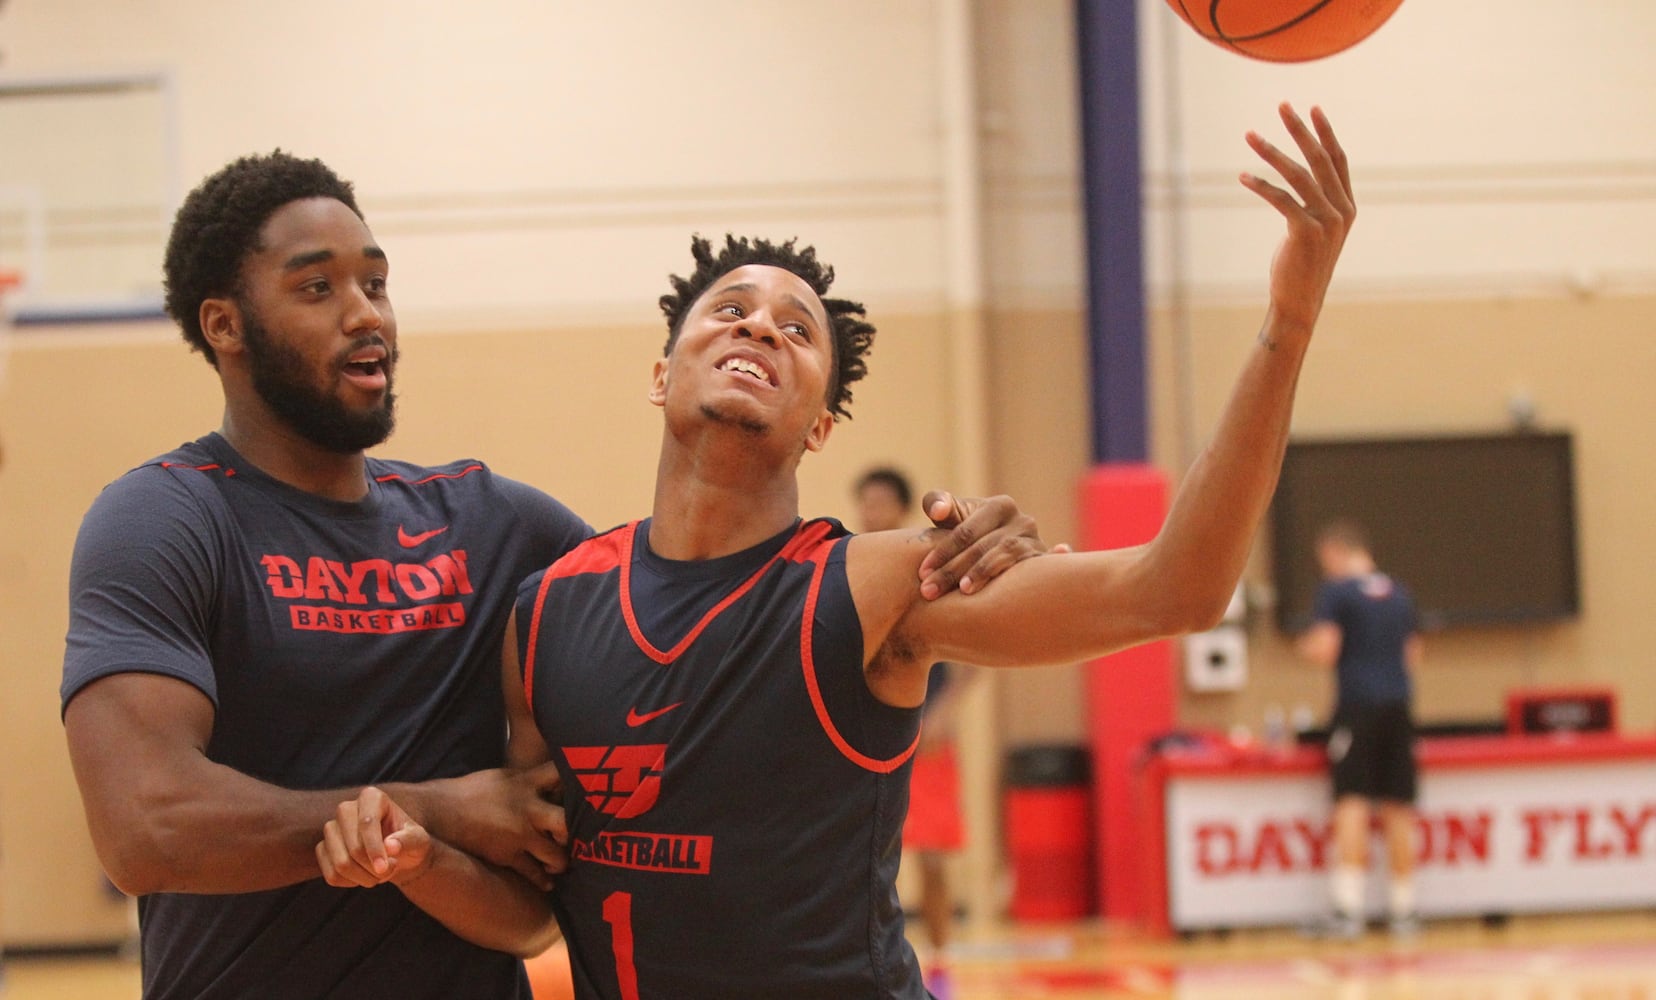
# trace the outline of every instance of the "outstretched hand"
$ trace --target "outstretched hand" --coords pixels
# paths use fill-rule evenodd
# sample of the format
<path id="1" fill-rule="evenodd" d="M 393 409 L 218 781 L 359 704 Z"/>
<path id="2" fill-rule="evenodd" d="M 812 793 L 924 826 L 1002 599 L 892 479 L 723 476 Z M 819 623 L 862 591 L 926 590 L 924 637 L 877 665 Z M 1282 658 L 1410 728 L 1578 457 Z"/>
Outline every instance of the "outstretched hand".
<path id="1" fill-rule="evenodd" d="M 922 597 L 930 601 L 957 588 L 968 595 L 978 590 L 1020 560 L 1048 552 L 1048 547 L 1039 535 L 1035 519 L 1021 511 L 1010 496 L 958 499 L 946 491 L 931 490 L 925 495 L 920 508 L 939 530 L 932 531 L 933 547 L 919 567 Z M 1068 552 L 1067 544 L 1051 547 L 1052 552 Z"/>
<path id="2" fill-rule="evenodd" d="M 1312 107 L 1310 128 L 1286 101 L 1278 107 L 1281 118 L 1305 159 L 1304 166 L 1256 132 L 1247 133 L 1247 142 L 1286 182 L 1291 192 L 1248 172 L 1241 175 L 1240 182 L 1278 210 L 1287 221 L 1287 234 L 1272 260 L 1269 301 L 1276 320 L 1307 334 L 1317 319 L 1340 252 L 1357 213 L 1347 159 L 1323 110 Z"/>

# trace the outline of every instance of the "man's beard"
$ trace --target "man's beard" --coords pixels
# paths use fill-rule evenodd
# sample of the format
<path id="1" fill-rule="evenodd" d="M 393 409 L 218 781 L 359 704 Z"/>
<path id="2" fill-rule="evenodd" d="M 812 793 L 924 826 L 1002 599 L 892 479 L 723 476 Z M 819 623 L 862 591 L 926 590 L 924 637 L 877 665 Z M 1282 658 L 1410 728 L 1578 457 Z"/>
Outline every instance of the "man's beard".
<path id="1" fill-rule="evenodd" d="M 311 368 L 293 347 L 277 342 L 244 304 L 244 339 L 249 355 L 253 388 L 271 409 L 298 434 L 315 445 L 340 454 L 353 454 L 380 444 L 390 436 L 395 424 L 395 397 L 391 387 L 391 366 L 398 356 L 393 349 L 386 360 L 387 386 L 382 405 L 364 412 L 353 411 L 336 396 L 314 384 Z M 375 334 L 354 340 L 340 359 L 363 347 L 384 341 Z M 337 386 L 340 378 L 336 373 L 333 387 Z"/>

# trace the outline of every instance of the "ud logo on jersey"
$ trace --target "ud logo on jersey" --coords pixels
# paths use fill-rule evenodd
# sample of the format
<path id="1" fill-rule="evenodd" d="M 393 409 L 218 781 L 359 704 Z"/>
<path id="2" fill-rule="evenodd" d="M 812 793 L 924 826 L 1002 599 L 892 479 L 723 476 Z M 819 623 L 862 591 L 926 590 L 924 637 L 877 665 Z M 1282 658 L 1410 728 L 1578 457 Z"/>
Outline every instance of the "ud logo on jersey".
<path id="1" fill-rule="evenodd" d="M 646 813 L 658 801 L 667 746 L 660 744 L 605 747 L 563 747 L 564 754 L 582 786 L 587 803 L 595 810 L 618 819 L 630 819 Z M 712 836 L 605 830 L 590 839 L 576 837 L 570 846 L 576 861 L 588 861 L 620 868 L 690 874 L 707 874 L 711 871 Z"/>
<path id="2" fill-rule="evenodd" d="M 608 747 L 564 747 L 563 751 L 572 769 L 576 772 L 588 803 L 597 811 L 622 819 L 634 818 L 648 811 L 659 798 L 661 775 L 665 761 L 666 744 Z"/>

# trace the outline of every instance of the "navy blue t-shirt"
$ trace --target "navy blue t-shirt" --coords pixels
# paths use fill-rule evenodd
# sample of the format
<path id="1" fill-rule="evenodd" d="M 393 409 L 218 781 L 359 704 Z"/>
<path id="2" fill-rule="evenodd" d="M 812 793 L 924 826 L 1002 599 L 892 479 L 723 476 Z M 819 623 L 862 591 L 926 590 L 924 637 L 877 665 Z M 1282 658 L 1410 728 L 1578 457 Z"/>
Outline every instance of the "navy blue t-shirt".
<path id="1" fill-rule="evenodd" d="M 863 674 L 862 633 L 844 569 L 847 535 L 833 520 L 806 521 L 747 551 L 705 561 L 671 562 L 648 551 L 648 520 L 600 535 L 522 586 L 517 618 L 529 704 L 563 776 L 574 861 L 554 890 L 554 904 L 569 943 L 577 997 L 703 1000 L 745 998 L 921 1000 L 926 996 L 915 955 L 905 939 L 895 881 L 920 711 L 883 705 L 870 691 Z"/>
<path id="2" fill-rule="evenodd" d="M 360 502 L 331 501 L 291 487 L 254 469 L 215 433 L 124 474 L 102 492 L 83 521 L 74 552 L 61 704 L 101 677 L 128 671 L 168 675 L 198 687 L 216 707 L 209 759 L 269 783 L 300 790 L 449 777 L 502 765 L 505 727 L 499 677 L 499 647 L 518 582 L 591 535 L 587 525 L 552 498 L 467 460 L 433 468 L 369 458 L 370 494 Z M 275 890 L 233 895 L 155 894 L 139 898 L 145 997 L 178 997 L 529 997 L 521 961 L 465 943 L 386 885 L 372 889 L 332 888 L 319 878 Z"/>
<path id="3" fill-rule="evenodd" d="M 1375 573 L 1326 581 L 1318 588 L 1313 607 L 1313 621 L 1334 623 L 1342 634 L 1337 669 L 1337 705 L 1345 707 L 1408 703 L 1412 694 L 1406 662 L 1406 645 L 1418 626 L 1414 602 L 1407 588 L 1383 573 Z"/>

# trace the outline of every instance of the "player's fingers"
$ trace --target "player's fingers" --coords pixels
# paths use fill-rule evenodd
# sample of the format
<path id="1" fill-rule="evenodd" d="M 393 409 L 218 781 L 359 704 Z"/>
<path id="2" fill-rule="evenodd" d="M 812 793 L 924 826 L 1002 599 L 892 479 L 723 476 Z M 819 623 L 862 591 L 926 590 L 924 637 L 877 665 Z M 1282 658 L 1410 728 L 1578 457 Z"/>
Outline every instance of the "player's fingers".
<path id="1" fill-rule="evenodd" d="M 317 843 L 315 851 L 319 866 L 326 882 L 330 885 L 338 887 L 367 887 L 377 884 L 377 879 L 357 862 L 348 846 L 342 829 L 336 819 L 325 825 L 322 839 Z"/>
<path id="2" fill-rule="evenodd" d="M 1315 186 L 1314 178 L 1307 169 L 1275 143 L 1257 131 L 1248 131 L 1245 137 L 1247 143 L 1283 180 L 1287 185 L 1303 197 Z"/>
<path id="3" fill-rule="evenodd" d="M 985 539 L 985 545 L 975 563 L 964 572 L 959 585 L 962 592 L 969 594 L 977 592 L 1011 567 L 1024 559 L 1044 554 L 1045 548 L 1038 540 L 1022 535 L 1009 535 L 991 540 Z"/>
<path id="4" fill-rule="evenodd" d="M 975 540 L 973 533 L 976 528 L 967 526 L 973 502 L 962 502 L 946 490 L 927 491 L 922 501 L 922 510 L 936 527 L 947 530 L 930 533 L 934 546 L 923 559 L 918 571 L 923 579 L 933 579 L 939 569 L 953 560 Z M 954 588 L 958 573 L 936 578 L 934 582 L 944 593 Z"/>
<path id="5" fill-rule="evenodd" d="M 921 593 L 929 599 L 957 585 L 962 593 L 974 593 L 1021 559 L 1041 554 L 1047 549 L 1040 537 L 1034 518 L 1020 511 L 1010 497 L 1001 496 L 978 501 L 965 522 L 951 533 L 957 543 L 962 538 L 972 539 L 954 557 L 923 578 Z"/>
<path id="6" fill-rule="evenodd" d="M 1320 139 L 1291 106 L 1285 102 L 1278 108 L 1284 124 L 1304 157 L 1304 170 L 1309 182 L 1303 190 L 1295 185 L 1310 208 L 1319 212 L 1325 208 L 1337 211 L 1336 199 L 1344 200 L 1344 190 L 1332 158 Z"/>
<path id="7" fill-rule="evenodd" d="M 963 502 L 947 490 L 930 490 L 922 497 L 921 510 L 934 525 L 940 528 L 953 528 L 968 516 L 970 501 Z"/>
<path id="8" fill-rule="evenodd" d="M 564 846 L 548 839 L 542 839 L 534 843 L 529 852 L 538 866 L 539 870 L 549 881 L 551 877 L 568 871 L 570 862 L 568 851 Z"/>
<path id="9" fill-rule="evenodd" d="M 1357 207 L 1348 158 L 1333 129 L 1332 125 L 1320 107 L 1312 107 L 1312 122 L 1317 132 L 1320 143 L 1327 152 L 1333 167 L 1338 186 L 1328 192 L 1331 201 L 1345 220 L 1348 229 L 1357 216 Z"/>
<path id="10" fill-rule="evenodd" d="M 384 877 L 390 870 L 389 857 L 384 844 L 382 824 L 387 799 L 379 789 L 369 785 L 361 791 L 356 800 L 341 803 L 338 816 L 341 826 L 354 841 L 347 842 L 360 863 L 377 876 Z"/>
<path id="11" fill-rule="evenodd" d="M 349 883 L 342 881 L 338 873 L 324 833 L 324 839 L 318 841 L 314 848 L 314 853 L 322 876 L 328 885 L 338 887 L 347 887 Z"/>
<path id="12" fill-rule="evenodd" d="M 562 787 L 561 777 L 554 761 L 547 761 L 523 772 L 523 779 L 529 782 L 531 788 L 538 794 L 555 796 L 561 793 Z"/>
<path id="13" fill-rule="evenodd" d="M 569 835 L 566 810 L 559 804 L 542 800 L 534 804 L 528 812 L 528 819 L 532 827 L 559 845 L 568 845 Z"/>
<path id="14" fill-rule="evenodd" d="M 947 532 L 932 532 L 933 549 L 923 560 L 919 568 L 922 596 L 930 600 L 950 591 L 972 574 L 986 554 L 1010 537 L 1024 535 L 1038 548 L 1044 549 L 1032 518 L 1022 513 L 1011 498 L 1003 495 L 984 499 L 971 499 L 959 505 L 967 517 Z M 971 591 L 1001 570 L 982 567 L 972 587 L 962 588 L 964 593 Z"/>
<path id="15" fill-rule="evenodd" d="M 423 866 L 431 848 L 430 834 L 422 826 L 409 821 L 387 836 L 385 843 L 392 871 L 405 873 Z"/>
<path id="16" fill-rule="evenodd" d="M 1303 207 L 1298 200 L 1289 193 L 1256 174 L 1244 172 L 1239 177 L 1240 182 L 1271 205 L 1291 223 L 1307 218 Z"/>

